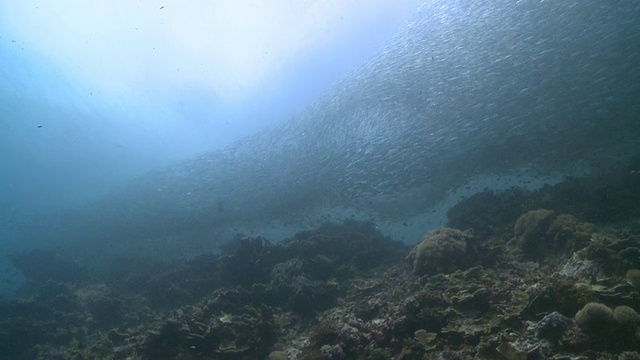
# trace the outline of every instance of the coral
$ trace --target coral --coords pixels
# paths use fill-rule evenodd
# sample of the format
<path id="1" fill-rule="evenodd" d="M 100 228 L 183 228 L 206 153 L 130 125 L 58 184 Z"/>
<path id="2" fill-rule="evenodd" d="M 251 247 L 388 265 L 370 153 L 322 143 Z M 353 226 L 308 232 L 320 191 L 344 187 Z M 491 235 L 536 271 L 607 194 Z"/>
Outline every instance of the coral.
<path id="1" fill-rule="evenodd" d="M 517 188 L 511 188 L 499 193 L 489 190 L 478 193 L 460 202 L 447 211 L 447 217 L 448 219 L 447 226 L 459 229 L 473 229 L 475 237 L 485 238 L 505 232 L 512 227 L 518 217 L 518 215 L 526 211 L 525 206 L 527 195 L 527 191 Z"/>
<path id="2" fill-rule="evenodd" d="M 136 340 L 135 353 L 146 359 L 197 359 L 214 357 L 218 359 L 259 358 L 267 358 L 269 350 L 275 342 L 277 330 L 274 325 L 271 310 L 265 307 L 257 308 L 246 306 L 239 306 L 234 314 L 218 313 L 211 313 L 216 307 L 207 303 L 183 308 L 164 319 L 151 325 L 142 338 Z"/>
<path id="3" fill-rule="evenodd" d="M 282 351 L 272 351 L 268 356 L 268 360 L 287 360 L 288 358 L 286 352 Z"/>
<path id="4" fill-rule="evenodd" d="M 617 326 L 617 322 L 613 312 L 610 308 L 603 304 L 592 302 L 585 305 L 581 310 L 577 312 L 574 318 L 575 321 L 578 326 L 584 329 L 597 334 L 604 334 L 609 332 Z"/>
<path id="5" fill-rule="evenodd" d="M 421 243 L 416 246 L 407 257 L 412 267 L 413 273 L 417 275 L 434 275 L 440 273 L 448 273 L 463 268 L 469 267 L 470 260 L 467 251 L 467 242 L 473 239 L 471 232 L 444 227 L 433 231 L 427 234 Z"/>
<path id="6" fill-rule="evenodd" d="M 613 311 L 605 305 L 600 303 L 588 303 L 575 315 L 575 323 L 579 328 L 581 332 L 568 333 L 567 342 L 572 348 L 588 348 L 599 351 L 604 350 L 615 353 L 617 352 L 637 349 L 638 344 L 638 340 L 636 336 L 636 331 L 640 322 L 640 317 L 631 307 L 623 305 L 616 307 Z"/>
<path id="7" fill-rule="evenodd" d="M 582 222 L 572 215 L 568 214 L 559 214 L 549 228 L 546 235 L 549 239 L 554 251 L 560 252 L 565 257 L 570 256 L 574 252 L 586 246 L 589 242 L 592 234 L 596 232 L 596 226 L 590 223 Z"/>
<path id="8" fill-rule="evenodd" d="M 329 281 L 311 280 L 307 278 L 302 270 L 303 262 L 297 258 L 275 265 L 270 275 L 271 280 L 266 290 L 267 302 L 286 307 L 301 315 L 310 315 L 317 311 L 325 310 L 335 305 L 340 294 L 336 281 Z"/>
<path id="9" fill-rule="evenodd" d="M 632 269 L 627 271 L 625 278 L 626 282 L 630 285 L 637 288 L 640 287 L 640 269 Z"/>
<path id="10" fill-rule="evenodd" d="M 616 337 L 617 338 L 616 342 L 619 346 L 619 349 L 626 350 L 638 350 L 638 346 L 640 343 L 640 333 L 638 332 L 640 325 L 640 317 L 633 308 L 622 304 L 614 309 L 614 315 L 620 327 Z"/>
<path id="11" fill-rule="evenodd" d="M 622 328 L 627 329 L 631 331 L 635 331 L 638 326 L 640 326 L 640 317 L 633 308 L 625 305 L 621 305 L 616 307 L 613 312 L 615 318 L 618 323 Z"/>
<path id="12" fill-rule="evenodd" d="M 621 353 L 617 359 L 618 360 L 640 360 L 640 355 L 638 352 L 634 351 L 632 352 L 625 352 Z"/>
<path id="13" fill-rule="evenodd" d="M 539 352 L 547 358 L 552 356 L 562 346 L 562 336 L 569 326 L 570 322 L 570 319 L 559 313 L 554 311 L 546 316 L 536 324 L 528 328 L 528 330 L 535 330 L 536 339 L 539 339 Z"/>
<path id="14" fill-rule="evenodd" d="M 367 359 L 426 360 L 459 359 L 534 359 L 551 358 L 636 359 L 639 342 L 637 335 L 640 293 L 633 283 L 634 269 L 640 269 L 640 240 L 624 223 L 597 229 L 555 206 L 521 215 L 518 221 L 515 214 L 541 203 L 556 205 L 559 197 L 540 200 L 551 192 L 549 188 L 537 193 L 520 192 L 476 198 L 472 205 L 488 208 L 489 214 L 474 214 L 472 210 L 458 207 L 460 224 L 470 224 L 474 232 L 443 228 L 430 233 L 407 256 L 408 248 L 382 235 L 372 223 L 348 221 L 301 232 L 278 243 L 261 238 L 237 237 L 221 254 L 208 254 L 171 263 L 152 262 L 134 257 L 121 259 L 107 276 L 98 279 L 60 276 L 64 282 L 37 281 L 27 297 L 0 302 L 0 359 L 172 359 L 181 360 L 218 359 Z"/>
<path id="15" fill-rule="evenodd" d="M 418 329 L 420 330 L 415 331 L 414 336 L 415 334 L 415 339 L 418 340 L 422 347 L 426 350 L 432 350 L 436 348 L 436 346 L 435 341 L 437 337 L 437 333 L 430 333 L 423 329 Z"/>
<path id="16" fill-rule="evenodd" d="M 167 309 L 195 303 L 214 289 L 224 286 L 229 280 L 223 278 L 220 269 L 219 256 L 214 256 L 210 254 L 204 254 L 177 264 L 125 257 L 126 258 L 118 258 L 109 271 L 109 285 L 122 292 L 140 294 L 144 296 L 149 305 L 156 309 Z"/>
<path id="17" fill-rule="evenodd" d="M 98 285 L 91 285 L 80 289 L 76 291 L 76 295 L 79 301 L 90 315 L 89 319 L 98 326 L 109 329 L 118 324 L 123 325 L 127 316 L 132 313 L 135 302 L 125 298 L 103 284 Z"/>
<path id="18" fill-rule="evenodd" d="M 348 220 L 341 224 L 324 223 L 317 230 L 300 232 L 278 244 L 286 259 L 297 258 L 304 260 L 304 271 L 309 279 L 315 280 L 342 279 L 352 277 L 355 273 L 367 271 L 382 266 L 386 266 L 402 259 L 407 249 L 401 242 L 395 241 L 385 236 L 370 222 Z"/>
<path id="19" fill-rule="evenodd" d="M 218 267 L 220 273 L 219 277 L 226 280 L 229 284 L 238 284 L 248 286 L 255 283 L 266 282 L 273 266 L 278 261 L 273 255 L 274 244 L 262 237 L 237 237 L 232 243 L 227 245 L 224 252 L 218 259 L 219 264 Z"/>
<path id="20" fill-rule="evenodd" d="M 564 315 L 574 314 L 582 308 L 584 303 L 595 302 L 599 300 L 590 287 L 582 283 L 577 283 L 574 279 L 570 279 L 562 278 L 551 278 L 539 283 L 536 288 L 529 290 L 530 298 L 526 310 L 527 314 L 532 315 L 543 313 L 547 313 L 556 311 Z"/>
<path id="21" fill-rule="evenodd" d="M 640 238 L 633 236 L 629 236 L 625 238 L 619 238 L 616 234 L 596 232 L 592 234 L 590 242 L 588 246 L 578 251 L 577 254 L 580 258 L 590 260 L 597 264 L 600 269 L 602 269 L 603 273 L 609 276 L 618 276 L 623 279 L 628 269 L 634 269 L 640 267 Z M 630 278 L 626 277 L 627 283 Z M 631 275 L 635 274 L 632 271 Z"/>
<path id="22" fill-rule="evenodd" d="M 569 349 L 591 349 L 597 351 L 606 351 L 614 353 L 637 349 L 638 343 L 636 336 L 636 330 L 639 323 L 638 314 L 631 308 L 627 306 L 619 306 L 613 311 L 605 305 L 600 303 L 587 303 L 575 316 L 575 323 L 579 329 L 565 333 L 565 340 Z"/>
<path id="23" fill-rule="evenodd" d="M 530 259 L 538 260 L 544 257 L 547 251 L 548 245 L 544 242 L 544 237 L 549 227 L 555 218 L 555 213 L 550 210 L 541 209 L 530 211 L 520 216 L 516 222 L 514 229 L 514 237 L 509 243 L 510 248 L 522 254 L 525 258 Z"/>
<path id="24" fill-rule="evenodd" d="M 541 339 L 551 340 L 554 344 L 558 342 L 562 334 L 567 328 L 569 324 L 569 319 L 563 315 L 557 312 L 553 312 L 548 314 L 537 324 L 535 328 L 536 332 L 536 336 Z"/>
<path id="25" fill-rule="evenodd" d="M 586 246 L 595 230 L 595 225 L 588 223 L 580 222 L 575 216 L 568 214 L 561 214 L 556 216 L 552 210 L 539 209 L 527 212 L 519 217 L 514 227 L 514 237 L 508 244 L 511 250 L 529 260 L 534 260 L 540 262 L 555 263 L 566 258 L 571 257 L 574 252 Z"/>

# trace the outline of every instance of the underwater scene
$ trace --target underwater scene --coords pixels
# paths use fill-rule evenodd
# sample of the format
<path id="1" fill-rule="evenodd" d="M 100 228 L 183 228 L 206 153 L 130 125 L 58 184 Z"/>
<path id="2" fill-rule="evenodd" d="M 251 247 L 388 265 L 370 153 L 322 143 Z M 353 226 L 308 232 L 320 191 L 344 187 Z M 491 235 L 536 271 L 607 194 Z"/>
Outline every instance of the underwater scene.
<path id="1" fill-rule="evenodd" d="M 25 0 L 0 6 L 0 360 L 198 360 L 483 359 L 516 360 L 640 359 L 640 2 L 587 0 L 470 0 L 218 1 L 191 3 L 147 1 L 48 2 Z"/>

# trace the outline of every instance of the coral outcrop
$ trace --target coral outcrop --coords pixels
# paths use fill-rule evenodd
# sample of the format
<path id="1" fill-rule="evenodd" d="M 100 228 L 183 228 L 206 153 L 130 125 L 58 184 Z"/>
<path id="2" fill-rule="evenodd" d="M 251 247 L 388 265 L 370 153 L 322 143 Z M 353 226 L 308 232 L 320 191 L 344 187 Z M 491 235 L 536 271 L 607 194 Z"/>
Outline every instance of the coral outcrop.
<path id="1" fill-rule="evenodd" d="M 446 227 L 431 232 L 426 235 L 422 242 L 415 247 L 406 259 L 410 262 L 413 273 L 417 275 L 433 275 L 441 273 L 448 273 L 469 266 L 470 258 L 473 256 L 467 243 L 473 240 L 473 234 L 469 231 L 462 231 Z"/>
<path id="2" fill-rule="evenodd" d="M 579 221 L 575 216 L 568 214 L 556 215 L 552 210 L 539 209 L 527 212 L 519 217 L 514 226 L 514 238 L 508 242 L 509 248 L 526 259 L 542 262 L 557 262 L 571 256 L 576 251 L 584 247 L 589 243 L 591 236 L 596 230 L 595 225 Z"/>

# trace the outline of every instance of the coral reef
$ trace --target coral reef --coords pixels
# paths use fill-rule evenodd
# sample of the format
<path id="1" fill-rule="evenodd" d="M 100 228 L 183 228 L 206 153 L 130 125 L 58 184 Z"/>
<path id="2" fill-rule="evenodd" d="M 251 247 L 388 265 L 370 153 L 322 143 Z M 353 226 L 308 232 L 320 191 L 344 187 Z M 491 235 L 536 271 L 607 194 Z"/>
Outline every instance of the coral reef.
<path id="1" fill-rule="evenodd" d="M 604 335 L 611 331 L 617 323 L 616 319 L 612 310 L 604 304 L 592 302 L 586 304 L 581 310 L 576 313 L 574 320 L 579 327 L 595 334 Z"/>
<path id="2" fill-rule="evenodd" d="M 512 229 L 519 215 L 531 209 L 527 206 L 527 201 L 531 196 L 526 191 L 517 188 L 513 188 L 506 191 L 499 193 L 489 190 L 478 193 L 463 201 L 457 204 L 448 210 L 448 226 L 458 229 L 473 229 L 476 236 L 483 238 L 500 235 Z"/>
<path id="3" fill-rule="evenodd" d="M 527 259 L 542 262 L 557 262 L 571 256 L 576 251 L 584 247 L 589 243 L 591 236 L 596 230 L 595 225 L 579 221 L 575 216 L 568 214 L 556 215 L 552 210 L 539 209 L 530 211 L 520 216 L 514 226 L 514 238 L 508 242 L 509 248 Z"/>
<path id="4" fill-rule="evenodd" d="M 464 232 L 456 229 L 446 227 L 435 230 L 427 234 L 422 242 L 417 245 L 410 253 L 407 258 L 411 265 L 414 274 L 419 275 L 433 275 L 441 273 L 448 273 L 468 265 L 470 255 L 467 250 L 468 248 L 467 243 L 473 240 L 473 235 L 468 231 Z"/>
<path id="5" fill-rule="evenodd" d="M 589 181 L 570 179 L 565 183 L 533 193 L 511 188 L 503 193 L 484 193 L 465 200 L 450 211 L 450 226 L 432 231 L 412 249 L 381 234 L 371 222 L 346 221 L 340 224 L 328 223 L 276 243 L 261 237 L 236 237 L 221 252 L 169 263 L 143 258 L 118 258 L 106 273 L 90 273 L 57 254 L 36 251 L 12 257 L 30 280 L 18 299 L 0 299 L 0 359 L 50 359 L 67 360 L 104 359 L 185 360 L 218 359 L 324 360 L 335 359 L 502 359 L 640 359 L 640 290 L 638 276 L 640 265 L 640 229 L 629 216 L 640 213 L 635 207 L 597 221 L 598 207 L 614 208 L 614 204 L 588 193 Z M 625 191 L 605 188 L 602 192 L 620 194 Z"/>

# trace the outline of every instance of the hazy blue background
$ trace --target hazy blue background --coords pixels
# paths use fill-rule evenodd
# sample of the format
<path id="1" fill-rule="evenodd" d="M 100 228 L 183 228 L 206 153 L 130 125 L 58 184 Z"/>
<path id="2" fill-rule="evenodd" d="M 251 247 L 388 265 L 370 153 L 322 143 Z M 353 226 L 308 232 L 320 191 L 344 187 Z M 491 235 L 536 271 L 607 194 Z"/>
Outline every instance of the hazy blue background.
<path id="1" fill-rule="evenodd" d="M 301 109 L 342 75 L 353 69 L 377 51 L 383 42 L 394 34 L 417 8 L 419 1 L 386 2 L 348 1 L 291 2 L 287 1 L 217 1 L 186 4 L 155 1 L 70 1 L 51 3 L 39 1 L 3 2 L 0 6 L 0 127 L 0 184 L 0 203 L 4 209 L 32 210 L 39 207 L 65 207 L 102 194 L 109 188 L 145 171 L 228 143 L 276 121 L 281 121 Z"/>
<path id="2" fill-rule="evenodd" d="M 280 1 L 237 1 L 177 2 L 120 0 L 88 2 L 76 0 L 56 2 L 26 1 L 0 1 L 0 222 L 0 251 L 5 254 L 30 246 L 18 232 L 38 226 L 43 216 L 96 199 L 143 173 L 208 150 L 220 148 L 269 124 L 287 119 L 310 103 L 336 80 L 377 52 L 381 45 L 400 29 L 421 1 L 363 1 L 359 0 L 302 2 Z M 12 289 L 19 274 L 3 262 L 2 289 Z"/>
<path id="3" fill-rule="evenodd" d="M 266 2 L 256 0 L 184 5 L 158 2 L 50 3 L 24 1 L 0 5 L 1 112 L 0 155 L 0 216 L 4 223 L 1 248 L 6 254 L 36 247 L 54 248 L 59 255 L 92 265 L 105 265 L 114 254 L 175 258 L 213 250 L 238 233 L 278 240 L 327 220 L 373 219 L 382 231 L 408 243 L 416 243 L 426 232 L 445 223 L 447 209 L 464 197 L 485 189 L 502 189 L 515 185 L 532 189 L 576 175 L 606 173 L 640 155 L 640 3 L 607 3 L 597 0 L 572 1 L 450 0 L 419 2 L 364 1 Z M 15 272 L 8 266 L 4 275 L 14 285 Z"/>

